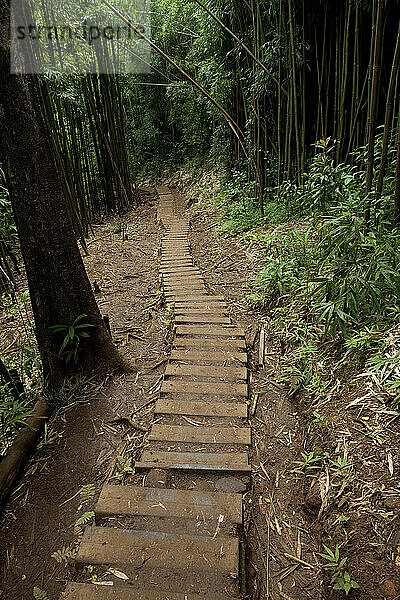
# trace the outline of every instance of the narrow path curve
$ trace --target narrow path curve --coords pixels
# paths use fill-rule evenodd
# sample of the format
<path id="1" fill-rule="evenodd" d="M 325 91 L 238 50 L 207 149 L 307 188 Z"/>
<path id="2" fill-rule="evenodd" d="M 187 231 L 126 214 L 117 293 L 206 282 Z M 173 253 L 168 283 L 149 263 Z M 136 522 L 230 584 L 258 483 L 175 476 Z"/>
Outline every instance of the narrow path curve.
<path id="1" fill-rule="evenodd" d="M 177 214 L 173 193 L 165 186 L 158 188 L 159 199 L 158 216 L 166 230 L 162 243 L 160 269 L 166 298 L 175 308 L 175 333 L 170 357 L 155 410 L 156 419 L 149 434 L 148 444 L 134 470 L 147 473 L 144 487 L 104 485 L 95 509 L 96 526 L 86 528 L 75 560 L 77 567 L 92 565 L 120 570 L 128 579 L 125 584 L 106 587 L 83 583 L 70 583 L 62 596 L 63 600 L 224 600 L 241 597 L 240 578 L 242 519 L 242 495 L 249 482 L 250 470 L 248 455 L 251 433 L 247 423 L 247 359 L 244 331 L 232 324 L 223 297 L 209 295 L 199 271 L 193 263 L 188 240 L 189 221 Z"/>

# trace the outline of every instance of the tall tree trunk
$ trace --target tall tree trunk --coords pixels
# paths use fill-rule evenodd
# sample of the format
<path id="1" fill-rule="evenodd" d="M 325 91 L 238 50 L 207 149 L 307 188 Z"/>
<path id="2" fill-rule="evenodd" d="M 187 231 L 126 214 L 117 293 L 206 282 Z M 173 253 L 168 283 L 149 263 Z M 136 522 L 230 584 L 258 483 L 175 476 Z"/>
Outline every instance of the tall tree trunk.
<path id="1" fill-rule="evenodd" d="M 399 73 L 400 57 L 400 22 L 399 25 L 398 32 L 392 65 L 388 89 L 385 112 L 385 118 L 382 144 L 381 159 L 376 190 L 376 198 L 380 199 L 382 192 L 384 177 L 386 166 L 391 125 L 393 105 L 393 100 L 396 82 Z"/>
<path id="2" fill-rule="evenodd" d="M 41 355 L 47 384 L 53 389 L 59 388 L 67 376 L 76 371 L 76 366 L 59 358 L 60 341 L 50 330 L 51 325 L 60 324 L 71 325 L 76 317 L 86 313 L 85 321 L 91 323 L 90 337 L 83 339 L 80 355 L 80 367 L 84 373 L 101 366 L 108 370 L 123 367 L 123 361 L 113 344 L 103 322 L 87 276 L 67 209 L 40 103 L 39 83 L 36 76 L 10 75 L 9 20 L 10 0 L 0 0 L 0 73 L 2 94 L 0 108 L 0 159 L 5 169 L 23 257 L 25 265 L 35 323 L 35 332 Z"/>
<path id="3" fill-rule="evenodd" d="M 400 111 L 399 109 L 398 118 L 398 124 L 397 147 L 396 165 L 395 174 L 395 183 L 394 204 L 395 212 L 394 221 L 397 226 L 400 226 Z"/>
<path id="4" fill-rule="evenodd" d="M 374 157 L 375 126 L 378 97 L 378 88 L 380 76 L 380 64 L 381 46 L 383 19 L 384 0 L 378 0 L 376 24 L 372 78 L 371 87 L 369 107 L 368 128 L 367 166 L 366 173 L 366 188 L 365 192 L 366 198 L 366 202 L 364 214 L 365 216 L 365 227 L 368 228 L 370 218 L 371 202 L 370 195 L 372 188 Z"/>

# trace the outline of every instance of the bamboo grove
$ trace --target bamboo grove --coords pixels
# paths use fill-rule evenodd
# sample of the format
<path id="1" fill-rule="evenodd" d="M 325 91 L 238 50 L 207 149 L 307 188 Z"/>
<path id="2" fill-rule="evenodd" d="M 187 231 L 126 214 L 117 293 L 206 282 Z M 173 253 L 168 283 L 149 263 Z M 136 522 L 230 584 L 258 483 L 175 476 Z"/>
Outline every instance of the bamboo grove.
<path id="1" fill-rule="evenodd" d="M 366 197 L 373 190 L 378 197 L 381 193 L 389 143 L 394 143 L 399 115 L 399 3 L 395 0 L 321 2 L 317 0 L 250 0 L 245 2 L 220 0 L 167 3 L 159 0 L 155 2 L 154 35 L 157 44 L 178 61 L 225 108 L 236 127 L 235 136 L 224 124 L 226 116 L 189 90 L 176 92 L 173 83 L 164 88 L 136 90 L 137 104 L 148 102 L 152 106 L 156 96 L 170 99 L 152 127 L 159 131 L 162 120 L 177 144 L 180 135 L 195 140 L 198 147 L 206 145 L 204 121 L 200 129 L 194 116 L 199 110 L 212 131 L 209 146 L 219 160 L 242 166 L 245 154 L 251 176 L 260 183 L 263 192 L 285 180 L 301 181 L 319 140 L 330 140 L 336 164 L 354 161 L 354 154 L 360 147 L 368 147 Z M 149 82 L 162 84 L 183 79 L 163 58 L 155 59 L 153 73 Z M 380 169 L 374 151 L 374 138 L 384 124 Z M 175 117 L 183 107 L 192 114 L 193 124 L 184 123 Z M 138 118 L 135 124 L 139 130 L 144 123 Z M 242 151 L 251 147 L 251 154 Z"/>

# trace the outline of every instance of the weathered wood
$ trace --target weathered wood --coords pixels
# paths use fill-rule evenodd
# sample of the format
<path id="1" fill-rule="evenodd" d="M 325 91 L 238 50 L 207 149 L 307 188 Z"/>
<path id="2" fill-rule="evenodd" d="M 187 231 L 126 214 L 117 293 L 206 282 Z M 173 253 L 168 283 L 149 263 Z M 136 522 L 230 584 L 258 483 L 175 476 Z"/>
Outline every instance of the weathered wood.
<path id="1" fill-rule="evenodd" d="M 60 600 L 232 600 L 232 597 L 227 595 L 215 594 L 212 590 L 210 595 L 198 594 L 189 592 L 185 593 L 165 592 L 158 590 L 143 589 L 142 587 L 138 588 L 132 585 L 123 585 L 101 586 L 92 584 L 76 583 L 69 583 L 66 589 L 61 595 Z"/>
<path id="2" fill-rule="evenodd" d="M 221 444 L 234 444 L 247 445 L 251 443 L 251 437 L 250 428 L 246 427 L 240 428 L 212 426 L 188 426 L 164 425 L 157 423 L 152 426 L 148 439 L 151 441 L 160 441 L 175 442 Z"/>
<path id="3" fill-rule="evenodd" d="M 208 304 L 209 303 L 221 302 L 225 302 L 225 298 L 222 296 L 212 295 L 214 296 L 207 295 L 206 297 L 199 300 L 200 303 Z M 196 304 L 195 298 L 190 300 L 190 305 L 195 304 Z M 189 302 L 181 299 L 180 303 L 182 304 L 186 304 Z"/>
<path id="4" fill-rule="evenodd" d="M 207 347 L 190 349 L 171 349 L 170 360 L 177 361 L 197 362 L 199 361 L 212 364 L 216 363 L 224 365 L 233 364 L 237 364 L 238 362 L 245 363 L 247 362 L 247 356 L 244 350 L 240 349 L 228 350 L 225 351 Z"/>
<path id="5" fill-rule="evenodd" d="M 218 378 L 219 381 L 233 381 L 242 380 L 246 381 L 247 377 L 247 370 L 245 367 L 237 366 L 226 366 L 222 367 L 218 366 L 212 366 L 192 365 L 171 363 L 167 365 L 165 372 L 165 376 L 193 376 Z"/>
<path id="6" fill-rule="evenodd" d="M 27 426 L 20 431 L 15 440 L 0 463 L 0 506 L 2 506 L 7 499 L 17 478 L 24 467 L 28 458 L 31 453 L 38 438 L 51 411 L 50 405 L 43 401 L 38 401 L 34 407 L 34 416 L 27 419 Z"/>
<path id="7" fill-rule="evenodd" d="M 215 316 L 227 316 L 229 310 L 221 304 L 215 305 L 207 305 L 190 308 L 185 306 L 175 306 L 174 311 L 176 315 L 189 316 L 187 315 L 202 316 L 206 315 Z"/>
<path id="8" fill-rule="evenodd" d="M 233 339 L 223 338 L 219 339 L 207 338 L 201 338 L 183 337 L 184 336 L 174 338 L 174 348 L 184 347 L 191 348 L 198 350 L 201 348 L 209 348 L 214 349 L 221 348 L 225 350 L 233 350 L 240 349 L 244 351 L 246 347 L 245 341 L 241 339 Z"/>
<path id="9" fill-rule="evenodd" d="M 104 485 L 94 510 L 96 516 L 101 517 L 113 515 L 146 516 L 158 516 L 168 518 L 192 518 L 197 519 L 214 518 L 222 514 L 228 522 L 242 524 L 242 502 L 239 495 L 232 493 L 204 492 L 193 490 L 186 490 L 168 489 L 121 485 Z"/>
<path id="10" fill-rule="evenodd" d="M 218 324 L 230 324 L 231 322 L 230 318 L 225 316 L 216 314 L 212 315 L 201 315 L 197 314 L 185 315 L 187 316 L 181 314 L 179 315 L 176 314 L 175 319 L 175 324 Z"/>
<path id="11" fill-rule="evenodd" d="M 206 471 L 247 473 L 252 470 L 248 462 L 248 457 L 247 453 L 216 453 L 194 452 L 169 452 L 145 450 L 140 461 L 135 462 L 135 470 L 140 471 L 151 468 L 194 471 Z"/>
<path id="12" fill-rule="evenodd" d="M 126 565 L 136 568 L 141 568 L 145 559 L 146 569 L 167 569 L 173 571 L 187 570 L 196 572 L 201 571 L 232 574 L 238 575 L 238 538 L 229 537 L 212 539 L 198 536 L 184 535 L 177 535 L 161 532 L 150 532 L 135 530 L 124 530 L 113 528 L 93 526 L 85 529 L 77 556 L 75 560 L 76 564 L 101 564 L 121 566 Z"/>
<path id="13" fill-rule="evenodd" d="M 168 414 L 194 416 L 236 417 L 241 418 L 247 418 L 248 409 L 246 404 L 242 402 L 233 403 L 229 402 L 217 403 L 213 402 L 207 403 L 203 401 L 189 401 L 176 399 L 172 399 L 168 397 L 158 399 L 154 410 L 155 414 Z"/>
<path id="14" fill-rule="evenodd" d="M 217 382 L 191 381 L 185 381 L 169 378 L 162 382 L 161 389 L 161 394 L 168 393 L 179 393 L 216 396 L 225 395 L 231 397 L 247 397 L 248 393 L 248 388 L 246 383 L 234 383 L 215 381 Z"/>
<path id="15" fill-rule="evenodd" d="M 178 325 L 176 328 L 176 335 L 202 335 L 224 337 L 228 337 L 245 338 L 244 329 L 231 325 L 222 326 L 218 327 L 206 325 L 192 325 L 194 326 L 186 325 Z"/>

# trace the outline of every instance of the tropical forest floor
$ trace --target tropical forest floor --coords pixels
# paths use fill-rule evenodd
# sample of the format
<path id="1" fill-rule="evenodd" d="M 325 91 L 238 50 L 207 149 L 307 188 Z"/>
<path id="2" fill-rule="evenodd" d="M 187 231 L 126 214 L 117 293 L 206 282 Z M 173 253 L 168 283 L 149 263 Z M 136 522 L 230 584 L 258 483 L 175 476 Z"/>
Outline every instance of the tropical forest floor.
<path id="1" fill-rule="evenodd" d="M 358 416 L 351 410 L 343 410 L 350 398 L 338 398 L 329 415 L 336 426 L 310 428 L 310 420 L 304 416 L 301 397 L 292 397 L 279 378 L 279 366 L 284 352 L 279 335 L 264 325 L 262 313 L 250 310 L 244 300 L 248 276 L 259 271 L 259 256 L 242 237 L 215 237 L 217 211 L 211 207 L 200 211 L 194 206 L 189 211 L 192 220 L 191 243 L 194 260 L 202 271 L 210 292 L 225 296 L 234 322 L 244 327 L 250 356 L 251 392 L 249 403 L 253 433 L 252 462 L 252 485 L 245 497 L 248 550 L 248 591 L 252 598 L 329 600 L 343 598 L 345 593 L 332 590 L 331 573 L 321 568 L 322 543 L 333 549 L 338 542 L 341 554 L 347 557 L 352 576 L 361 586 L 351 594 L 359 600 L 400 599 L 399 508 L 399 420 L 390 420 L 390 433 L 383 428 L 379 439 L 366 428 L 371 424 L 368 411 Z M 56 600 L 70 577 L 68 563 L 61 558 L 76 546 L 80 530 L 75 521 L 91 508 L 80 492 L 83 486 L 95 486 L 96 493 L 105 482 L 139 483 L 142 476 L 133 473 L 130 465 L 145 444 L 145 432 L 152 420 L 152 401 L 156 399 L 171 338 L 171 313 L 162 301 L 158 278 L 158 250 L 162 233 L 157 223 L 153 196 L 147 191 L 138 210 L 96 226 L 85 261 L 91 281 L 99 286 L 97 297 L 102 314 L 109 315 L 114 341 L 133 367 L 131 373 L 102 382 L 92 381 L 77 389 L 56 410 L 39 447 L 1 517 L 0 564 L 0 597 L 12 600 L 31 600 L 34 585 L 46 591 L 50 600 Z M 300 474 L 297 461 L 310 442 L 339 453 L 344 449 L 355 461 L 352 482 L 346 481 L 345 494 L 333 493 L 325 471 L 307 479 Z M 4 338 L 4 347 L 18 328 L 17 318 L 10 322 L 8 313 L 0 314 L 0 324 L 10 330 Z M 264 352 L 260 353 L 260 338 L 264 343 Z M 51 556 L 58 552 L 61 563 Z"/>

